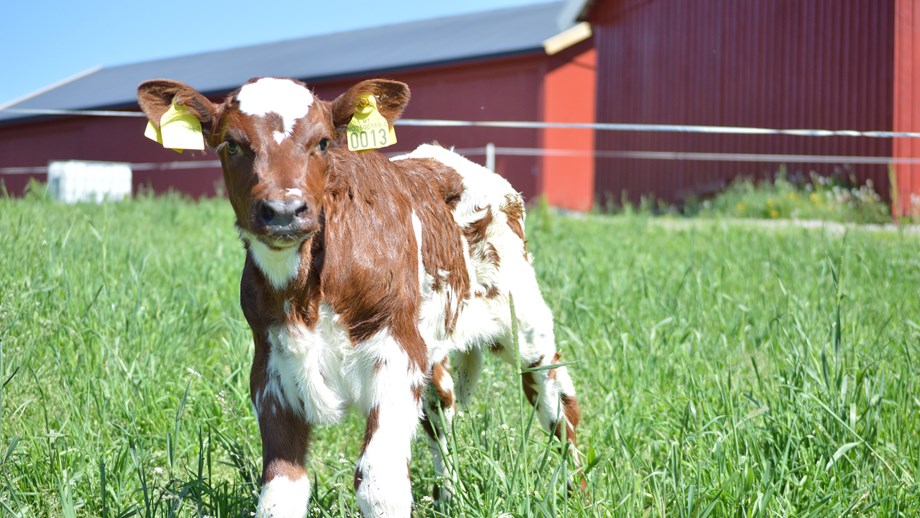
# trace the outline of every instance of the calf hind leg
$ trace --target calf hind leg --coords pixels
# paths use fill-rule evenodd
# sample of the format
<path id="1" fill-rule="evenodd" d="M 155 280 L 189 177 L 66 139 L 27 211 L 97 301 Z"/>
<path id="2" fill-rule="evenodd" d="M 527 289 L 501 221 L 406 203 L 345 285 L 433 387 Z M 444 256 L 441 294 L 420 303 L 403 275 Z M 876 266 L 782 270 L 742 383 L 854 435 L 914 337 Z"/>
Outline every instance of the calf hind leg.
<path id="1" fill-rule="evenodd" d="M 442 502 L 449 501 L 453 490 L 451 461 L 448 447 L 447 438 L 455 411 L 455 404 L 454 387 L 449 368 L 449 361 L 446 357 L 442 362 L 433 364 L 430 375 L 430 380 L 424 395 L 424 414 L 422 418 L 422 426 L 426 433 L 436 476 L 438 480 L 433 490 L 433 496 L 436 502 Z"/>

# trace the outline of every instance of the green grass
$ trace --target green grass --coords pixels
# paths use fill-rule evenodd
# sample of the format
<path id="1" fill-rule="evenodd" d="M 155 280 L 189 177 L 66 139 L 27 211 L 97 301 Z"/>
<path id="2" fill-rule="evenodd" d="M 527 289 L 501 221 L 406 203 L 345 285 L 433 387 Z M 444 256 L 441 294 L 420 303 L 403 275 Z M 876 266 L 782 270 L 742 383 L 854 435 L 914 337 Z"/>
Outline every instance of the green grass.
<path id="1" fill-rule="evenodd" d="M 580 444 L 592 462 L 588 494 L 571 496 L 564 490 L 567 465 L 546 434 L 536 428 L 513 368 L 490 357 L 475 403 L 456 419 L 452 439 L 461 480 L 455 504 L 439 511 L 427 499 L 434 476 L 424 440 L 415 443 L 412 471 L 418 516 L 825 516 L 846 514 L 915 516 L 920 514 L 920 389 L 913 361 L 920 353 L 920 240 L 904 234 L 851 231 L 842 236 L 801 229 L 760 229 L 711 220 L 676 221 L 638 216 L 571 219 L 536 210 L 528 218 L 528 236 L 546 298 L 557 316 L 557 337 L 576 382 L 583 411 Z M 194 203 L 171 197 L 101 205 L 59 205 L 39 199 L 0 201 L 0 516 L 248 516 L 254 505 L 260 446 L 247 395 L 251 338 L 237 304 L 242 249 L 234 233 L 229 205 L 221 200 Z M 362 421 L 352 414 L 341 426 L 319 429 L 313 442 L 310 466 L 314 480 L 312 516 L 354 516 L 352 473 L 362 436 Z"/>

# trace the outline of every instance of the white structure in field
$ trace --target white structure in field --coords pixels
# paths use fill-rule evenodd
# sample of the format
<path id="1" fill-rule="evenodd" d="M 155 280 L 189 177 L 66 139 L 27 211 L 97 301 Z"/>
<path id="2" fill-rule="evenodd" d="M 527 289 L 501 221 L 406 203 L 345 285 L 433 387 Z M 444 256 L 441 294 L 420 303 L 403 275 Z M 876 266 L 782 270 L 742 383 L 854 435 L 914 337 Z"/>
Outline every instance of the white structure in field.
<path id="1" fill-rule="evenodd" d="M 94 202 L 99 203 L 105 200 L 120 200 L 131 195 L 132 189 L 132 170 L 128 164 L 108 162 L 70 161 L 53 161 L 49 163 L 48 174 L 48 184 L 50 193 L 53 199 L 69 203 L 84 202 Z"/>

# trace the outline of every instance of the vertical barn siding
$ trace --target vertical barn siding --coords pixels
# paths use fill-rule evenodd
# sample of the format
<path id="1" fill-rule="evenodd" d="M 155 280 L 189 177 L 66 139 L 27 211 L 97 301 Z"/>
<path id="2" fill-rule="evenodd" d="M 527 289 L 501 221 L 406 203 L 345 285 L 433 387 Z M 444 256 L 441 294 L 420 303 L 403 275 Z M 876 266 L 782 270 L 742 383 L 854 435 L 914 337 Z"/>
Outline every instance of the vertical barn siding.
<path id="1" fill-rule="evenodd" d="M 894 131 L 920 131 L 920 103 L 915 99 L 920 91 L 920 7 L 915 0 L 896 0 L 897 6 L 895 37 L 895 69 L 894 94 L 895 99 L 894 118 Z M 896 177 L 899 195 L 893 207 L 893 214 L 916 216 L 920 214 L 920 165 L 910 164 L 898 164 L 896 168 Z M 920 157 L 920 139 L 895 139 L 894 152 L 896 157 Z"/>
<path id="2" fill-rule="evenodd" d="M 894 0 L 732 0 L 609 0 L 596 2 L 591 14 L 598 56 L 598 118 L 599 122 L 877 130 L 892 129 L 893 34 Z M 596 162 L 596 196 L 618 200 L 625 191 L 634 202 L 646 194 L 671 202 L 718 191 L 739 174 L 762 176 L 776 171 L 780 164 L 648 160 L 599 158 Z M 844 137 L 808 138 L 804 137 L 598 132 L 598 150 L 892 156 L 891 140 Z M 889 186 L 886 166 L 841 166 L 810 164 L 785 164 L 790 173 L 816 171 L 821 173 L 844 172 L 854 175 L 858 181 L 871 180 L 879 192 L 887 197 Z"/>

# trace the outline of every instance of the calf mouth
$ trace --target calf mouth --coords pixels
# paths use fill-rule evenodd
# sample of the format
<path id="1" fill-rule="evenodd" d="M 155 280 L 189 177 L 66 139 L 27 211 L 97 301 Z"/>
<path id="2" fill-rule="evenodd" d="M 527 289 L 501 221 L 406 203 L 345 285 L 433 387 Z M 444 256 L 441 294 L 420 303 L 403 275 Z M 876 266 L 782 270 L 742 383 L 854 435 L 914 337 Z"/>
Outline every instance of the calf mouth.
<path id="1" fill-rule="evenodd" d="M 285 250 L 296 247 L 312 237 L 313 232 L 305 232 L 289 230 L 270 230 L 255 237 L 268 248 L 275 250 Z"/>
<path id="2" fill-rule="evenodd" d="M 247 243 L 259 242 L 268 248 L 275 251 L 281 251 L 288 250 L 299 247 L 303 243 L 309 240 L 315 233 L 315 229 L 307 230 L 295 229 L 290 227 L 273 229 L 269 227 L 263 227 L 259 229 L 246 228 L 245 226 L 237 224 L 237 230 L 241 239 Z"/>

